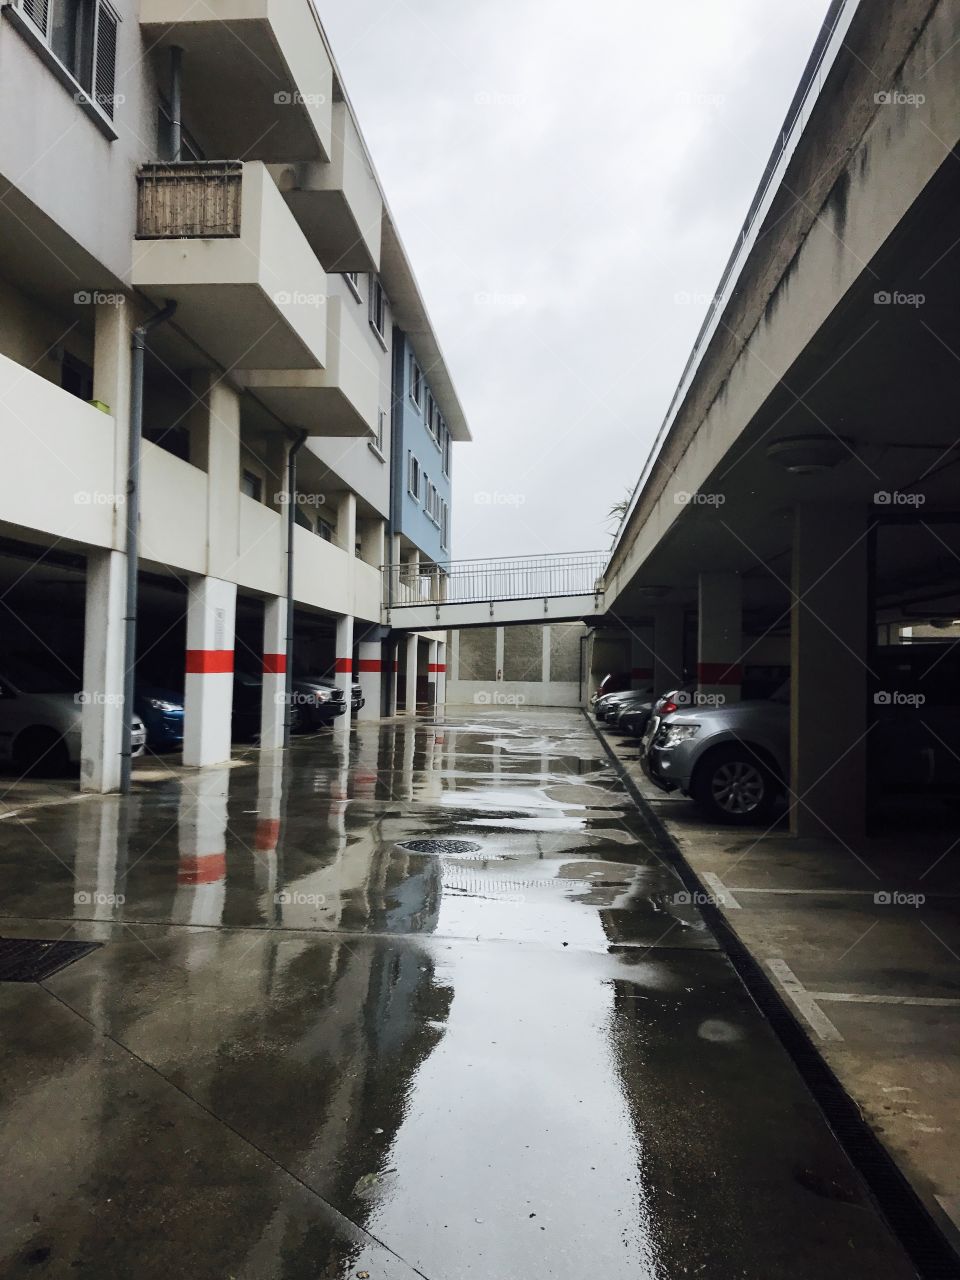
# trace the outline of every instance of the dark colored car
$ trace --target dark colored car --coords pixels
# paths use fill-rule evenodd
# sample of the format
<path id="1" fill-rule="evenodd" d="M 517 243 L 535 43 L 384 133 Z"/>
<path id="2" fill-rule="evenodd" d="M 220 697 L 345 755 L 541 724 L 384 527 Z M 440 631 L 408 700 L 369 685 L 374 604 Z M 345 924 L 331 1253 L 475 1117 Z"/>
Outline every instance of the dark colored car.
<path id="1" fill-rule="evenodd" d="M 145 725 L 147 733 L 147 744 L 151 750 L 182 750 L 184 731 L 184 705 L 182 693 L 151 685 L 138 683 L 135 693 L 135 710 Z"/>
<path id="2" fill-rule="evenodd" d="M 346 711 L 343 693 L 332 681 L 312 676 L 296 675 L 293 679 L 291 725 L 292 732 L 308 732 L 329 725 Z M 238 669 L 234 674 L 233 695 L 233 737 L 240 740 L 251 740 L 259 735 L 261 721 L 262 673 Z"/>
<path id="3" fill-rule="evenodd" d="M 362 688 L 359 682 L 353 682 L 351 692 L 351 714 L 356 715 L 361 708 L 365 705 L 365 699 L 363 695 Z"/>

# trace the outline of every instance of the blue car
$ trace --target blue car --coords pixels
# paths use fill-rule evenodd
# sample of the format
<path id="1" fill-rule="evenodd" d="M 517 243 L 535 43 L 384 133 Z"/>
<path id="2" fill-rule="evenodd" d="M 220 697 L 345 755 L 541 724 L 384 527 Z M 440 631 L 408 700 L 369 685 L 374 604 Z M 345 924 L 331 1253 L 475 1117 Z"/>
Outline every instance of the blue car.
<path id="1" fill-rule="evenodd" d="M 146 726 L 148 747 L 152 750 L 182 750 L 184 733 L 184 714 L 183 695 L 169 690 L 149 685 L 138 685 L 135 696 L 135 710 Z"/>

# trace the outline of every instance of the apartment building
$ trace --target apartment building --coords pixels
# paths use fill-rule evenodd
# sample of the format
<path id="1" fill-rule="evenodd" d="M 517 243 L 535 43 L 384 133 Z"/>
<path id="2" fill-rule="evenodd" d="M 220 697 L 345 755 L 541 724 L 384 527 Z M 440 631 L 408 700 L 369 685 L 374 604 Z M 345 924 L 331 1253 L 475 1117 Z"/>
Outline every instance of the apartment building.
<path id="1" fill-rule="evenodd" d="M 193 6 L 178 0 L 17 0 L 0 7 L 0 417 L 6 463 L 0 476 L 0 659 L 14 653 L 56 673 L 58 687 L 82 676 L 81 785 L 111 791 L 121 782 L 125 669 L 133 652 L 138 685 L 184 693 L 184 763 L 203 766 L 229 758 L 236 673 L 259 685 L 259 735 L 267 747 L 283 743 L 288 668 L 333 673 L 346 699 L 357 675 L 370 718 L 397 707 L 394 650 L 382 625 L 383 565 L 416 550 L 441 565 L 449 538 L 451 446 L 470 437 L 461 405 L 316 13 L 308 0 Z M 430 516 L 415 530 L 394 490 L 414 432 L 415 404 L 395 380 L 399 360 L 421 371 L 421 431 L 438 433 L 430 473 Z M 138 565 L 136 646 L 125 637 L 129 563 Z"/>

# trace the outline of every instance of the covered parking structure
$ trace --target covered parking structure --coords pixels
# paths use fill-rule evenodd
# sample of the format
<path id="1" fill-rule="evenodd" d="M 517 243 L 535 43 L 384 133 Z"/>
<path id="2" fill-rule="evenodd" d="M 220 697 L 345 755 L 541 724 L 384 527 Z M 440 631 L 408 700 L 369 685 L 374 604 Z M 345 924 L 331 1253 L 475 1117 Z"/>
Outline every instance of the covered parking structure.
<path id="1" fill-rule="evenodd" d="M 819 48 L 779 147 L 617 539 L 605 581 L 605 621 L 633 636 L 634 652 L 647 653 L 655 684 L 669 688 L 691 670 L 701 691 L 737 699 L 750 663 L 783 662 L 791 676 L 790 808 L 793 833 L 851 839 L 866 828 L 870 743 L 888 708 L 905 692 L 924 694 L 922 751 L 932 773 L 954 774 L 960 747 L 948 734 L 957 710 L 953 621 L 960 617 L 960 442 L 956 414 L 960 361 L 956 228 L 960 222 L 960 49 L 952 3 L 910 0 L 896 7 L 847 3 L 831 8 L 834 38 Z M 903 654 L 939 633 L 947 638 L 924 664 Z M 695 656 L 684 652 L 684 617 L 696 613 Z"/>

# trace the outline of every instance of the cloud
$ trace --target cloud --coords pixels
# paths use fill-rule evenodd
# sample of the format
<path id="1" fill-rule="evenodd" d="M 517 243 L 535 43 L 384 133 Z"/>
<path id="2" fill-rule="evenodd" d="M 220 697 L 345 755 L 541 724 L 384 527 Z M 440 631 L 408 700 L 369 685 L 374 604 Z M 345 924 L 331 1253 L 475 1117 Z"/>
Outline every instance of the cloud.
<path id="1" fill-rule="evenodd" d="M 597 0 L 587 9 L 569 0 L 487 0 L 481 5 L 454 5 L 445 0 L 330 0 L 320 12 L 473 427 L 475 444 L 455 448 L 453 554 L 460 557 L 587 549 L 607 545 L 606 511 L 635 481 L 663 417 L 705 311 L 773 144 L 827 6 L 825 0 L 780 0 L 773 22 L 768 0 L 690 0 L 671 6 Z M 493 508 L 472 502 L 474 492 L 522 493 L 524 502 Z M 678 306 L 676 294 L 689 293 L 694 301 Z"/>

